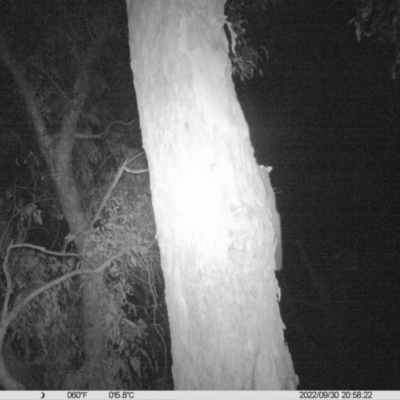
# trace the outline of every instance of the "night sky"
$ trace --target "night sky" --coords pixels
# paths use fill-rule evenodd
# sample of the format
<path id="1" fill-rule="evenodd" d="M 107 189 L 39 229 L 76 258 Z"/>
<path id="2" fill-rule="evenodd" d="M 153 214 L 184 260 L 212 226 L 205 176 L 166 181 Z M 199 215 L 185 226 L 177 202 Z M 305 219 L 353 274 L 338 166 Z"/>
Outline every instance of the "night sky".
<path id="1" fill-rule="evenodd" d="M 272 29 L 267 33 L 266 19 L 258 15 L 248 30 L 252 39 L 267 46 L 271 57 L 263 65 L 264 77 L 255 76 L 253 80 L 237 83 L 237 93 L 249 125 L 256 158 L 260 164 L 273 166 L 272 179 L 282 220 L 284 251 L 284 266 L 278 277 L 283 295 L 281 306 L 283 318 L 287 327 L 286 336 L 300 382 L 300 389 L 343 389 L 400 390 L 400 245 L 399 241 L 400 167 L 400 81 L 391 79 L 391 68 L 395 56 L 393 46 L 365 37 L 358 44 L 353 26 L 347 24 L 354 16 L 353 1 L 309 1 L 289 1 L 275 9 Z M 14 143 L 12 132 L 18 129 L 22 138 L 32 135 L 25 114 L 18 111 L 9 81 L 10 77 L 0 64 L 0 183 L 4 189 L 10 182 L 12 169 L 22 145 Z M 124 99 L 135 99 L 130 87 L 129 59 L 125 59 L 127 80 Z M 325 304 L 318 304 L 324 291 L 329 293 L 331 315 L 326 313 Z"/>
<path id="2" fill-rule="evenodd" d="M 399 82 L 391 80 L 391 69 L 394 58 L 394 47 L 364 39 L 357 44 L 354 28 L 347 23 L 354 17 L 352 2 L 339 1 L 329 2 L 305 1 L 289 16 L 285 7 L 279 19 L 281 30 L 276 41 L 276 60 L 271 59 L 267 79 L 250 82 L 245 111 L 250 127 L 258 163 L 273 165 L 272 179 L 276 188 L 278 205 L 282 218 L 284 253 L 284 268 L 280 281 L 289 298 L 283 297 L 283 318 L 288 327 L 289 345 L 299 374 L 301 387 L 399 389 L 400 385 L 399 287 L 400 279 L 399 261 L 400 148 L 399 144 L 400 100 Z M 344 289 L 346 299 L 342 302 L 337 296 L 333 308 L 346 320 L 333 322 L 332 330 L 342 326 L 341 332 L 331 337 L 320 329 L 325 315 L 309 306 L 295 308 L 288 298 L 305 300 L 312 279 L 306 263 L 324 274 L 325 289 L 333 293 L 332 300 Z M 313 356 L 313 345 L 304 340 L 304 333 L 299 326 L 321 338 Z M 334 343 L 340 337 L 341 344 Z M 299 297 L 293 295 L 298 289 Z"/>

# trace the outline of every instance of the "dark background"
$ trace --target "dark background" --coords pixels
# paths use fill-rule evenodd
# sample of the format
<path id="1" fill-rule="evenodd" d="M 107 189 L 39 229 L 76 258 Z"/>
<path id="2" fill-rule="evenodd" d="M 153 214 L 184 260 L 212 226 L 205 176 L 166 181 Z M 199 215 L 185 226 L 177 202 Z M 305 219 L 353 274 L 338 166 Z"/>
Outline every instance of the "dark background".
<path id="1" fill-rule="evenodd" d="M 273 165 L 272 178 L 282 219 L 284 258 L 283 272 L 278 275 L 283 291 L 282 311 L 295 368 L 300 377 L 300 388 L 400 390 L 399 287 L 400 280 L 399 259 L 399 212 L 400 198 L 399 129 L 400 115 L 399 80 L 391 80 L 391 69 L 395 55 L 393 46 L 365 38 L 358 44 L 354 28 L 347 23 L 356 15 L 351 1 L 308 1 L 281 8 L 277 20 L 279 34 L 273 40 L 272 56 L 269 61 L 265 78 L 246 82 L 246 90 L 238 90 L 250 128 L 258 163 Z M 311 301 L 310 290 L 316 292 L 306 264 L 321 273 L 324 289 L 328 291 L 337 320 L 326 322 L 327 314 L 318 309 L 319 295 Z M 303 299 L 308 299 L 308 305 L 299 305 Z M 261 29 L 254 35 L 262 35 Z"/>

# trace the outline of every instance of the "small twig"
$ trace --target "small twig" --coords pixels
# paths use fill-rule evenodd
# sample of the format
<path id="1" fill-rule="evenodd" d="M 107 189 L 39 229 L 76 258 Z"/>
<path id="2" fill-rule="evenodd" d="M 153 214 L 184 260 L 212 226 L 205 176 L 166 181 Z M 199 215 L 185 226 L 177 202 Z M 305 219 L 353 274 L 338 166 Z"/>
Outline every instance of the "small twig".
<path id="1" fill-rule="evenodd" d="M 105 158 L 105 159 L 101 164 L 97 170 L 98 171 L 95 171 L 93 175 L 96 176 L 103 166 L 107 161 L 108 159 L 112 157 L 112 154 L 109 155 L 109 156 Z"/>
<path id="2" fill-rule="evenodd" d="M 134 170 L 128 169 L 130 168 L 125 167 L 125 169 L 124 170 L 129 173 L 135 174 L 139 174 L 144 173 L 149 171 L 148 169 Z"/>
<path id="3" fill-rule="evenodd" d="M 42 70 L 48 77 L 53 83 L 63 96 L 65 99 L 69 100 L 68 96 L 67 96 L 59 86 L 50 75 L 46 72 L 44 68 L 43 67 L 41 68 Z"/>
<path id="4" fill-rule="evenodd" d="M 88 230 L 90 231 L 99 217 L 106 203 L 111 195 L 124 171 L 129 163 L 133 161 L 137 158 L 144 154 L 144 152 L 143 152 L 130 159 L 124 161 L 124 162 L 117 172 L 112 183 L 102 201 L 102 202 L 93 219 Z"/>
<path id="5" fill-rule="evenodd" d="M 93 43 L 94 47 L 97 47 L 94 39 L 91 32 L 89 24 L 87 18 L 87 9 L 85 5 L 84 4 L 84 9 L 85 19 L 87 30 L 88 31 Z"/>
<path id="6" fill-rule="evenodd" d="M 129 126 L 138 120 L 134 119 L 128 122 L 120 121 L 115 121 L 111 122 L 103 132 L 95 135 L 86 133 L 79 133 L 75 134 L 75 138 L 78 139 L 100 139 L 104 136 L 108 134 L 110 129 L 113 125 L 118 124 L 126 126 Z"/>
<path id="7" fill-rule="evenodd" d="M 10 274 L 7 267 L 8 263 L 8 261 L 11 250 L 10 246 L 8 246 L 7 250 L 6 255 L 3 262 L 2 267 L 4 273 L 6 278 L 7 286 L 6 294 L 3 306 L 1 317 L 1 321 L 5 320 L 7 316 L 7 312 L 9 300 L 12 292 L 12 282 Z"/>
<path id="8" fill-rule="evenodd" d="M 125 318 L 122 318 L 123 323 L 124 322 L 128 325 L 134 329 L 137 329 L 138 327 L 139 326 L 135 323 Z"/>

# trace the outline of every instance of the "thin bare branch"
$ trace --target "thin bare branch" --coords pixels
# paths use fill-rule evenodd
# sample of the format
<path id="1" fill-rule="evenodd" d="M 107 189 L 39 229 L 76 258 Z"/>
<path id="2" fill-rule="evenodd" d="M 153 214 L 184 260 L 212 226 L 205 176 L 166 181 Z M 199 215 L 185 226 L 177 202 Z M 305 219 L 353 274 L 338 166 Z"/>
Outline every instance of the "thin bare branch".
<path id="1" fill-rule="evenodd" d="M 130 159 L 124 161 L 122 165 L 119 169 L 116 175 L 105 196 L 104 197 L 100 206 L 96 213 L 94 218 L 93 218 L 89 228 L 89 232 L 92 229 L 95 223 L 99 217 L 106 203 L 111 195 L 117 184 L 119 180 L 126 168 L 128 164 L 144 154 L 144 152 L 141 152 L 141 153 Z"/>
<path id="2" fill-rule="evenodd" d="M 75 257 L 79 258 L 80 256 L 79 254 L 75 253 L 56 252 L 47 250 L 43 247 L 25 243 L 21 243 L 23 244 L 12 244 L 8 247 L 12 249 L 15 248 L 29 248 L 40 251 L 40 252 L 45 253 L 51 255 L 63 257 Z"/>
<path id="3" fill-rule="evenodd" d="M 4 259 L 2 264 L 2 268 L 6 278 L 7 288 L 1 316 L 1 321 L 5 320 L 7 316 L 7 311 L 10 297 L 13 290 L 12 287 L 12 282 L 10 274 L 8 268 L 8 261 L 11 250 L 11 246 L 8 246 L 5 258 Z"/>
<path id="4" fill-rule="evenodd" d="M 134 174 L 139 174 L 144 173 L 149 171 L 148 169 L 134 170 L 132 170 L 126 167 L 124 170 L 129 173 Z"/>
<path id="5" fill-rule="evenodd" d="M 69 100 L 68 96 L 64 93 L 64 92 L 55 81 L 47 72 L 44 68 L 41 68 L 42 70 L 48 77 L 53 83 L 65 99 Z"/>
<path id="6" fill-rule="evenodd" d="M 128 122 L 120 121 L 115 121 L 111 122 L 103 132 L 99 134 L 94 135 L 90 133 L 77 133 L 75 136 L 76 139 L 84 139 L 88 140 L 89 139 L 91 140 L 100 139 L 110 133 L 110 128 L 114 125 L 118 124 L 120 125 L 129 126 L 133 124 L 133 123 L 137 121 L 137 119 L 132 120 Z"/>

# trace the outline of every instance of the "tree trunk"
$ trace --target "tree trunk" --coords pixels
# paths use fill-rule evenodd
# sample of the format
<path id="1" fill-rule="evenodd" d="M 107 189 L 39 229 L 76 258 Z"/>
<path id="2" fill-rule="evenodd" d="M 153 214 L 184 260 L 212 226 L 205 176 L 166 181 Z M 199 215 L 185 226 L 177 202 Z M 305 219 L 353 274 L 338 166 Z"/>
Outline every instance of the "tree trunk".
<path id="1" fill-rule="evenodd" d="M 228 44 L 223 32 L 224 16 L 224 1 L 127 0 L 131 59 L 144 143 L 149 165 L 152 196 L 166 289 L 166 299 L 170 321 L 175 389 L 191 389 L 212 390 L 262 389 L 266 390 L 295 389 L 298 382 L 283 335 L 284 326 L 280 316 L 277 298 L 280 292 L 274 273 L 275 268 L 273 230 L 260 174 L 254 158 L 247 125 L 235 94 L 228 55 Z"/>
<path id="2" fill-rule="evenodd" d="M 74 86 L 75 97 L 70 100 L 69 107 L 63 118 L 60 132 L 56 134 L 49 134 L 37 104 L 36 95 L 8 48 L 4 37 L 0 34 L 0 57 L 13 76 L 19 88 L 27 107 L 27 111 L 31 118 L 42 155 L 46 163 L 58 194 L 62 209 L 72 235 L 76 237 L 75 241 L 79 253 L 83 254 L 84 240 L 86 232 L 89 227 L 89 222 L 81 205 L 79 192 L 71 168 L 71 159 L 77 125 L 88 93 L 87 78 L 89 66 L 97 53 L 97 48 L 90 49 L 83 58 L 84 60 Z M 101 274 L 84 276 L 83 279 L 85 283 L 83 291 L 83 320 L 85 351 L 85 359 L 88 364 L 92 365 L 100 362 L 106 352 L 106 341 L 102 326 L 103 314 L 100 305 L 104 299 L 104 289 Z M 88 262 L 84 267 L 96 267 Z M 63 389 L 81 389 L 78 387 L 69 387 Z M 69 382 L 75 381 L 69 377 Z M 84 377 L 88 382 L 88 376 Z"/>

